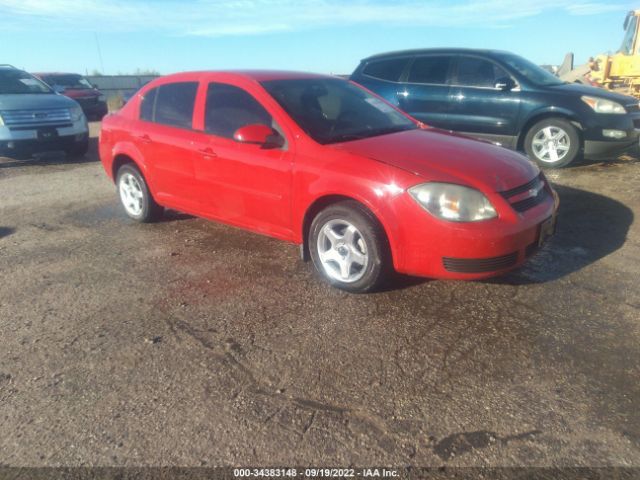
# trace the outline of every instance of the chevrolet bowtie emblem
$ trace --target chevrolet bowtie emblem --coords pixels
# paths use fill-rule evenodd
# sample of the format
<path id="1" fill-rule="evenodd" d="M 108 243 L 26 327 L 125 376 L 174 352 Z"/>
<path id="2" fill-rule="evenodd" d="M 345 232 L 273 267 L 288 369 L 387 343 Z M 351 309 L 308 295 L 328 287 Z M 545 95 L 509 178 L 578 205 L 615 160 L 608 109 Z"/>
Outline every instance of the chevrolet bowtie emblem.
<path id="1" fill-rule="evenodd" d="M 534 187 L 530 189 L 529 189 L 528 193 L 529 197 L 536 197 L 542 188 L 542 186 L 537 186 L 539 187 Z"/>

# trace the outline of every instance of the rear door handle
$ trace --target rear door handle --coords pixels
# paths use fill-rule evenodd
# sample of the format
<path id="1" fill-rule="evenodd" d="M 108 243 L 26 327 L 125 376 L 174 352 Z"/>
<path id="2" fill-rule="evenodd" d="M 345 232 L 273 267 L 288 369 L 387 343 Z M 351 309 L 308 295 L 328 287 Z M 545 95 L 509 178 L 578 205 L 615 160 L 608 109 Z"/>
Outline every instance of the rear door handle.
<path id="1" fill-rule="evenodd" d="M 144 143 L 149 143 L 151 142 L 151 138 L 147 134 L 143 134 L 138 136 L 139 140 Z"/>
<path id="2" fill-rule="evenodd" d="M 209 147 L 207 147 L 202 149 L 198 149 L 198 152 L 202 154 L 205 159 L 211 159 L 217 157 L 217 154 Z"/>

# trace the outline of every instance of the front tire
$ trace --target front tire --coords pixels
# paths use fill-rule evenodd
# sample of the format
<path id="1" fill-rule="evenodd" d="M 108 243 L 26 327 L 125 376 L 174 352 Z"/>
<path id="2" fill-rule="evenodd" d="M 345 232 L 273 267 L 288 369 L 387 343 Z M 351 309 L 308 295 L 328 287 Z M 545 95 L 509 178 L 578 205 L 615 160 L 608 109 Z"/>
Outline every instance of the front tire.
<path id="1" fill-rule="evenodd" d="M 525 137 L 524 146 L 527 155 L 539 165 L 543 168 L 561 168 L 571 163 L 577 157 L 580 150 L 580 138 L 576 129 L 571 123 L 563 119 L 555 118 L 548 118 L 536 123 L 530 128 Z"/>
<path id="2" fill-rule="evenodd" d="M 355 201 L 345 201 L 329 206 L 318 214 L 311 224 L 309 236 L 309 250 L 314 266 L 320 275 L 330 284 L 342 290 L 357 293 L 369 292 L 380 286 L 389 267 L 387 243 L 383 229 L 373 215 L 365 208 Z"/>
<path id="3" fill-rule="evenodd" d="M 116 179 L 116 183 L 121 203 L 127 215 L 134 220 L 143 223 L 153 222 L 161 217 L 163 212 L 163 208 L 155 202 L 141 173 L 138 168 L 131 164 L 126 164 L 119 168 Z"/>

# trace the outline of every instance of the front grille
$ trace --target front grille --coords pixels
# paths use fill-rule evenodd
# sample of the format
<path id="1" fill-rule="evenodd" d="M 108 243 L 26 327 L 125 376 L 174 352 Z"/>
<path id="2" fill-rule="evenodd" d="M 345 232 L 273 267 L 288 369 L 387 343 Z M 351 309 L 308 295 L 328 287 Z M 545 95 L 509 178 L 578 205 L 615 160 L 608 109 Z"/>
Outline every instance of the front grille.
<path id="1" fill-rule="evenodd" d="M 635 129 L 640 129 L 640 119 L 633 119 L 633 124 Z"/>
<path id="2" fill-rule="evenodd" d="M 627 112 L 635 112 L 640 111 L 640 106 L 638 102 L 633 102 L 635 103 L 632 103 L 625 105 L 625 108 Z"/>
<path id="3" fill-rule="evenodd" d="M 545 187 L 545 180 L 541 174 L 525 184 L 516 187 L 506 191 L 500 192 L 500 195 L 507 200 L 516 211 L 522 213 L 542 203 L 548 195 L 548 193 Z"/>
<path id="4" fill-rule="evenodd" d="M 545 199 L 547 195 L 545 190 L 541 189 L 537 195 L 514 203 L 512 203 L 512 207 L 518 212 L 524 212 L 537 205 L 541 204 Z"/>
<path id="5" fill-rule="evenodd" d="M 529 258 L 530 257 L 537 252 L 537 251 L 539 247 L 538 241 L 535 241 L 527 246 L 525 250 L 525 258 Z"/>
<path id="6" fill-rule="evenodd" d="M 443 257 L 443 264 L 445 269 L 450 272 L 461 273 L 483 273 L 500 270 L 514 266 L 517 262 L 518 256 L 518 252 L 514 252 L 503 256 L 489 258 L 475 259 L 456 258 L 448 257 Z"/>
<path id="7" fill-rule="evenodd" d="M 84 98 L 76 98 L 75 100 L 83 107 L 87 107 L 96 105 L 97 101 L 97 97 L 88 97 Z"/>
<path id="8" fill-rule="evenodd" d="M 74 125 L 71 123 L 63 123 L 57 124 L 47 124 L 46 127 L 49 128 L 66 128 L 71 127 Z M 14 131 L 34 130 L 34 126 L 12 126 L 14 127 L 9 127 L 9 130 Z"/>
<path id="9" fill-rule="evenodd" d="M 5 125 L 9 127 L 32 126 L 48 126 L 61 123 L 67 123 L 71 121 L 71 115 L 69 109 L 64 108 L 62 109 L 49 109 L 27 110 L 10 110 L 2 111 L 1 114 Z"/>

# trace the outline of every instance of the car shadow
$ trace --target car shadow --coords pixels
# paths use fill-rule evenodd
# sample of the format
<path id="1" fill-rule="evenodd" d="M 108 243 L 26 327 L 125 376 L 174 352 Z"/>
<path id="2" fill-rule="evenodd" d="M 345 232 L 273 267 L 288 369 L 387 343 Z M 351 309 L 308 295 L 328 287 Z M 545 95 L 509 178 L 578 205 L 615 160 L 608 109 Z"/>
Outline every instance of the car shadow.
<path id="1" fill-rule="evenodd" d="M 634 150 L 632 151 L 623 153 L 615 157 L 605 158 L 592 158 L 581 155 L 577 158 L 569 165 L 563 168 L 562 170 L 569 170 L 578 168 L 595 167 L 605 168 L 631 164 L 640 163 L 640 152 Z"/>
<path id="2" fill-rule="evenodd" d="M 157 223 L 163 223 L 179 221 L 187 220 L 197 218 L 194 216 L 189 214 L 174 210 L 170 209 L 165 209 L 164 213 L 160 219 L 158 219 Z"/>
<path id="3" fill-rule="evenodd" d="M 44 152 L 30 156 L 0 157 L 0 169 L 17 167 L 40 166 L 45 166 L 71 164 L 80 164 L 93 163 L 99 161 L 98 150 L 98 137 L 89 137 L 89 148 L 87 152 L 84 156 L 78 157 L 70 156 L 61 151 L 56 151 Z"/>
<path id="4" fill-rule="evenodd" d="M 591 192 L 566 186 L 556 185 L 555 188 L 561 198 L 556 233 L 541 250 L 520 268 L 501 276 L 486 281 L 491 283 L 519 285 L 541 283 L 556 280 L 583 268 L 614 252 L 623 246 L 626 240 L 628 231 L 634 219 L 633 211 L 623 204 L 611 198 Z"/>
<path id="5" fill-rule="evenodd" d="M 386 280 L 382 285 L 375 290 L 376 293 L 382 293 L 401 290 L 424 284 L 434 280 L 429 278 L 419 277 L 403 274 L 395 272 L 391 272 Z"/>
<path id="6" fill-rule="evenodd" d="M 15 229 L 14 228 L 6 227 L 0 227 L 0 239 L 4 237 L 8 236 L 14 233 L 15 231 Z"/>

